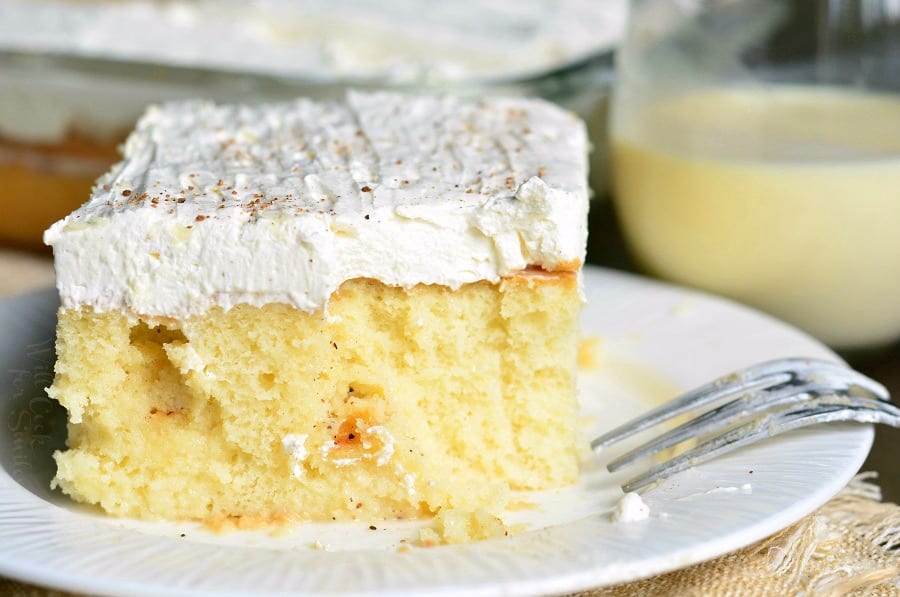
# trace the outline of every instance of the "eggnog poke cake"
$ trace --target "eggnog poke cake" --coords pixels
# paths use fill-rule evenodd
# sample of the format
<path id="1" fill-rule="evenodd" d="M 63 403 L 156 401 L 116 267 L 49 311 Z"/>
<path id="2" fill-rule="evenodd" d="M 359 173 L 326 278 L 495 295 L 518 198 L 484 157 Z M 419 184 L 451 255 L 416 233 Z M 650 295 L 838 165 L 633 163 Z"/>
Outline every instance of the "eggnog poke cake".
<path id="1" fill-rule="evenodd" d="M 53 246 L 60 298 L 56 378 L 48 392 L 69 411 L 68 449 L 57 453 L 56 485 L 77 501 L 97 504 L 110 514 L 147 518 L 275 522 L 283 520 L 371 520 L 425 517 L 448 511 L 500 513 L 511 489 L 546 489 L 573 483 L 577 477 L 575 371 L 588 200 L 585 127 L 575 116 L 541 100 L 493 99 L 471 102 L 444 97 L 349 93 L 342 102 L 318 103 L 307 100 L 256 106 L 220 105 L 194 100 L 149 109 L 126 142 L 123 160 L 99 180 L 88 203 L 47 230 L 44 241 Z"/>

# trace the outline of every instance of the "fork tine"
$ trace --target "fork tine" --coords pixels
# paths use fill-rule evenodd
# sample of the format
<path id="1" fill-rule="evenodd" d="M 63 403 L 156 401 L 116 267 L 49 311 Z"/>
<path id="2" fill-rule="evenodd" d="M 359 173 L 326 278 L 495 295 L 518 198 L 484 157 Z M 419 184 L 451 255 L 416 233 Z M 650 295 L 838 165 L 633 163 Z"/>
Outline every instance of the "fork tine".
<path id="1" fill-rule="evenodd" d="M 721 377 L 679 396 L 663 405 L 594 439 L 590 445 L 595 452 L 644 430 L 700 407 L 715 403 L 733 394 L 772 387 L 786 382 L 798 376 L 826 375 L 834 373 L 844 377 L 850 376 L 859 385 L 886 399 L 888 394 L 883 386 L 842 364 L 818 359 L 800 358 L 786 358 L 765 362 Z"/>
<path id="2" fill-rule="evenodd" d="M 817 369 L 814 374 L 807 373 L 790 383 L 744 394 L 685 423 L 635 448 L 607 464 L 607 469 L 613 472 L 634 462 L 649 457 L 689 439 L 709 437 L 726 429 L 740 419 L 766 410 L 807 400 L 811 396 L 823 396 L 840 392 L 850 394 L 865 395 L 882 400 L 889 400 L 889 394 L 882 384 L 839 364 L 834 370 Z"/>
<path id="3" fill-rule="evenodd" d="M 900 409 L 890 403 L 877 398 L 859 397 L 842 393 L 827 396 L 771 413 L 704 442 L 700 445 L 654 467 L 624 484 L 621 488 L 627 492 L 634 491 L 679 472 L 763 439 L 776 436 L 792 430 L 825 422 L 850 421 L 869 423 L 882 423 L 900 428 Z"/>
<path id="4" fill-rule="evenodd" d="M 800 377 L 811 383 L 824 383 L 828 381 L 839 381 L 850 390 L 855 386 L 881 401 L 890 401 L 890 394 L 885 386 L 863 374 L 845 365 L 834 363 L 824 363 L 821 369 L 811 368 L 805 371 Z"/>
<path id="5" fill-rule="evenodd" d="M 848 383 L 851 387 L 851 394 L 853 385 L 868 392 L 881 401 L 889 403 L 891 399 L 890 394 L 886 387 L 880 383 L 854 370 L 848 369 Z"/>
<path id="6" fill-rule="evenodd" d="M 610 445 L 646 429 L 654 426 L 697 408 L 714 402 L 735 392 L 761 388 L 781 383 L 790 379 L 790 375 L 783 372 L 783 366 L 771 371 L 762 371 L 769 363 L 764 363 L 754 367 L 725 375 L 683 394 L 664 404 L 647 412 L 639 418 L 628 422 L 594 439 L 591 443 L 591 448 L 597 452 Z M 748 380 L 756 377 L 760 379 L 755 383 L 748 386 Z"/>
<path id="7" fill-rule="evenodd" d="M 820 384 L 813 385 L 790 385 L 774 390 L 764 390 L 741 395 L 728 403 L 706 412 L 695 418 L 637 447 L 608 463 L 607 470 L 614 472 L 635 462 L 652 456 L 692 438 L 707 437 L 720 433 L 739 420 L 746 419 L 766 410 L 806 400 L 811 396 L 818 396 L 826 393 L 847 390 L 847 388 Z"/>

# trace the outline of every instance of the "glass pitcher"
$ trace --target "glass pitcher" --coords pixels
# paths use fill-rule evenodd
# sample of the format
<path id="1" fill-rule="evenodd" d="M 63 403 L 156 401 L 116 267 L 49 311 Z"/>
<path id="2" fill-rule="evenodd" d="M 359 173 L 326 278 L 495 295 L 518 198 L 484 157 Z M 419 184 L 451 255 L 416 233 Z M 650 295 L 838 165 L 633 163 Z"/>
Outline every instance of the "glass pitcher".
<path id="1" fill-rule="evenodd" d="M 719 0 L 635 0 L 625 45 L 619 55 L 610 129 L 615 208 L 628 246 L 639 268 L 650 274 L 740 300 L 795 324 L 838 349 L 858 349 L 890 344 L 900 338 L 900 7 L 899 1 Z"/>

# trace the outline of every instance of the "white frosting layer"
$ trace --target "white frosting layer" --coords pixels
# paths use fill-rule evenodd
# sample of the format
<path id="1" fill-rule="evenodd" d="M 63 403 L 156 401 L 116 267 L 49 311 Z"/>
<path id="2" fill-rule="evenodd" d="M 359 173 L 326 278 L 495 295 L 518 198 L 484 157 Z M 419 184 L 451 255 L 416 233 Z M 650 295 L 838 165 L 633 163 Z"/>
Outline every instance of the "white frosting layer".
<path id="1" fill-rule="evenodd" d="M 586 136 L 583 124 L 571 114 L 540 100 L 500 99 L 469 103 L 451 98 L 349 93 L 344 103 L 317 103 L 307 100 L 258 106 L 221 106 L 199 101 L 170 104 L 147 111 L 126 143 L 124 160 L 99 181 L 89 202 L 45 232 L 45 242 L 54 247 L 58 286 L 64 307 L 89 306 L 99 311 L 122 309 L 144 315 L 183 316 L 217 306 L 282 302 L 307 311 L 319 310 L 344 280 L 365 277 L 406 288 L 422 283 L 455 287 L 481 280 L 495 281 L 533 265 L 552 271 L 583 262 L 587 233 Z"/>
<path id="2" fill-rule="evenodd" d="M 5 0 L 0 3 L 0 47 L 97 57 L 325 79 L 373 77 L 409 81 L 512 77 L 541 72 L 615 45 L 623 33 L 627 0 L 511 0 L 439 2 L 412 0 L 159 0 L 76 2 L 57 0 Z"/>

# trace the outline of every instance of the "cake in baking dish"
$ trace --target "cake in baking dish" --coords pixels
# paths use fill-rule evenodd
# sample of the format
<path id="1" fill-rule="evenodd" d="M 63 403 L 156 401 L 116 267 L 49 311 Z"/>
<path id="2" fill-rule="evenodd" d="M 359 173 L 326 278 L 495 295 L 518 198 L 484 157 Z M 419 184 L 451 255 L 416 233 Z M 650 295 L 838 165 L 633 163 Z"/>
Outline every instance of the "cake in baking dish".
<path id="1" fill-rule="evenodd" d="M 195 100 L 149 109 L 125 144 L 123 160 L 99 180 L 88 203 L 47 230 L 44 241 L 53 246 L 60 297 L 56 377 L 49 393 L 69 411 L 68 448 L 54 455 L 59 468 L 53 483 L 77 501 L 98 504 L 110 514 L 148 518 L 276 522 L 282 520 L 370 520 L 424 517 L 443 511 L 501 512 L 511 489 L 545 489 L 577 480 L 575 370 L 588 199 L 585 128 L 575 116 L 543 101 L 520 99 L 463 100 L 382 93 L 350 93 L 340 102 L 320 103 L 304 100 L 257 106 L 219 105 Z"/>

